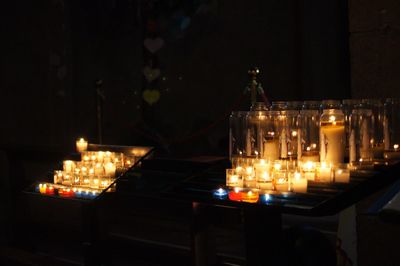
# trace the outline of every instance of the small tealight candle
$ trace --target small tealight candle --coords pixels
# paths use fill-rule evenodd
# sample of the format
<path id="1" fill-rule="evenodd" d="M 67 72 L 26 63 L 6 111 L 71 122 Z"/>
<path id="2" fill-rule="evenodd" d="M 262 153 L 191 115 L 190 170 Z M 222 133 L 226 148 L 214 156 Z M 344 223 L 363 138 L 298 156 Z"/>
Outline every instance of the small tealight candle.
<path id="1" fill-rule="evenodd" d="M 384 158 L 387 159 L 400 159 L 400 155 L 399 144 L 394 144 L 393 146 L 393 150 L 390 150 L 384 151 Z"/>
<path id="2" fill-rule="evenodd" d="M 88 147 L 88 143 L 84 138 L 80 138 L 80 139 L 76 141 L 76 148 L 77 152 L 81 152 L 79 153 L 86 151 Z"/>
<path id="3" fill-rule="evenodd" d="M 45 184 L 39 184 L 39 191 L 41 194 L 45 194 L 46 193 L 47 185 Z"/>
<path id="4" fill-rule="evenodd" d="M 49 186 L 46 188 L 46 192 L 45 193 L 49 195 L 54 195 L 54 187 L 53 186 Z"/>
<path id="5" fill-rule="evenodd" d="M 241 197 L 242 195 L 242 189 L 238 187 L 236 187 L 231 191 L 229 193 L 229 199 L 235 201 L 239 201 L 243 198 Z"/>
<path id="6" fill-rule="evenodd" d="M 301 193 L 305 193 L 307 192 L 307 188 L 308 182 L 307 178 L 302 177 L 300 172 L 295 172 L 291 180 L 291 190 L 295 192 Z"/>
<path id="7" fill-rule="evenodd" d="M 219 188 L 213 191 L 213 196 L 217 198 L 222 199 L 226 198 L 228 195 L 228 191 L 226 189 L 222 188 Z"/>
<path id="8" fill-rule="evenodd" d="M 254 203 L 256 203 L 258 201 L 259 197 L 259 193 L 256 191 L 251 190 L 247 192 L 242 192 L 242 193 L 241 197 L 243 202 Z"/>
<path id="9" fill-rule="evenodd" d="M 270 194 L 264 194 L 260 195 L 260 201 L 264 203 L 269 204 L 271 203 L 272 197 Z"/>
<path id="10" fill-rule="evenodd" d="M 60 189 L 59 190 L 59 195 L 62 197 L 73 197 L 74 195 L 74 193 L 72 189 L 68 188 L 62 188 Z"/>

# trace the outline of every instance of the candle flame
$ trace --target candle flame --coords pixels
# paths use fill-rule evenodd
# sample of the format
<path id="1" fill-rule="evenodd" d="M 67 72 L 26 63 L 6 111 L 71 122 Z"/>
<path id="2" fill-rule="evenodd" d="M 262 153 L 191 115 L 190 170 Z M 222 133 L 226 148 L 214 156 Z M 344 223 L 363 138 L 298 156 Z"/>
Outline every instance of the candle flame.
<path id="1" fill-rule="evenodd" d="M 399 144 L 394 144 L 394 146 L 393 146 L 396 151 L 399 147 Z"/>
<path id="2" fill-rule="evenodd" d="M 280 170 L 281 168 L 281 164 L 279 163 L 275 163 L 274 166 L 275 170 Z"/>
<path id="3" fill-rule="evenodd" d="M 292 136 L 295 137 L 297 136 L 297 131 L 292 131 Z"/>
<path id="4" fill-rule="evenodd" d="M 305 149 L 308 151 L 312 150 L 311 149 L 309 146 Z"/>

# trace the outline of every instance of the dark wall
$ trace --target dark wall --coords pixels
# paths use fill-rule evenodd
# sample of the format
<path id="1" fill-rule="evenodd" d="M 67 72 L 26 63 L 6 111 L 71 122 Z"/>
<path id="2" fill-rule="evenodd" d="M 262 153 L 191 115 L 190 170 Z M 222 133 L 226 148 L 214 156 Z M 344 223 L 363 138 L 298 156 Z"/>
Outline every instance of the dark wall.
<path id="1" fill-rule="evenodd" d="M 103 79 L 103 142 L 119 144 L 143 144 L 160 145 L 170 152 L 199 154 L 210 153 L 226 154 L 228 122 L 225 116 L 241 94 L 248 81 L 247 70 L 256 64 L 261 70 L 260 79 L 272 100 L 284 100 L 334 98 L 346 98 L 350 96 L 349 64 L 347 40 L 347 7 L 334 1 L 269 1 L 257 0 L 163 1 L 115 1 L 109 0 L 83 1 L 52 0 L 37 2 L 20 0 L 7 3 L 7 47 L 4 53 L 1 106 L 3 121 L 0 125 L 0 143 L 71 147 L 75 138 L 81 135 L 96 143 L 96 108 L 94 84 L 96 79 Z M 157 36 L 163 38 L 164 46 L 156 53 L 157 65 L 162 72 L 155 84 L 148 84 L 141 74 L 147 59 L 142 40 L 148 37 L 148 19 L 155 20 L 158 26 Z M 157 89 L 161 95 L 159 101 L 151 106 L 142 100 L 141 94 L 144 89 Z M 183 14 L 191 20 L 184 30 L 176 32 L 176 17 Z M 248 101 L 236 108 L 247 109 Z"/>

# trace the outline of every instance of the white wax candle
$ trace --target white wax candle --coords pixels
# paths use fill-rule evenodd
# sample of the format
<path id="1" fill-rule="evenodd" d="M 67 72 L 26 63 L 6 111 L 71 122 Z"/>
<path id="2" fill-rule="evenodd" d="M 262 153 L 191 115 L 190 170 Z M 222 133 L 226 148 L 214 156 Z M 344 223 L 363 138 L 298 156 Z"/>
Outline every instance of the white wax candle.
<path id="1" fill-rule="evenodd" d="M 320 130 L 324 140 L 326 146 L 324 151 L 326 155 L 325 160 L 329 163 L 341 163 L 344 161 L 345 147 L 344 143 L 345 137 L 345 126 L 338 123 L 333 123 L 326 125 L 321 125 Z M 321 147 L 324 146 L 322 142 Z M 321 149 L 321 155 L 323 154 Z"/>
<path id="2" fill-rule="evenodd" d="M 342 183 L 349 183 L 350 177 L 350 173 L 348 169 L 336 169 L 335 172 L 335 182 Z"/>
<path id="3" fill-rule="evenodd" d="M 242 187 L 243 185 L 243 180 L 237 174 L 233 174 L 231 175 L 227 175 L 226 184 L 227 186 L 232 187 Z"/>
<path id="4" fill-rule="evenodd" d="M 80 139 L 76 141 L 76 149 L 78 152 L 82 152 L 86 151 L 88 146 L 88 142 L 85 139 L 81 138 Z"/>

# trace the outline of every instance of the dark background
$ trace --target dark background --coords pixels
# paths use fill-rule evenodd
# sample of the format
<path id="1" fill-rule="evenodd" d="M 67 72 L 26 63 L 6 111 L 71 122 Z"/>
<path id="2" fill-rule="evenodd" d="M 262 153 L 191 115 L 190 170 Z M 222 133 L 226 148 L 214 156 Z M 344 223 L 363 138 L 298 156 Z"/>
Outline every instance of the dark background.
<path id="1" fill-rule="evenodd" d="M 248 82 L 247 70 L 254 65 L 261 69 L 260 80 L 272 100 L 340 99 L 354 97 L 399 97 L 399 4 L 395 1 L 342 1 L 220 0 L 162 1 L 118 0 L 75 1 L 61 0 L 31 1 L 21 0 L 3 2 L 4 30 L 2 56 L 0 145 L 17 146 L 41 146 L 72 149 L 76 138 L 84 135 L 91 142 L 98 142 L 96 130 L 96 105 L 95 80 L 102 79 L 104 96 L 103 144 L 155 145 L 162 147 L 165 152 L 171 154 L 227 154 L 228 119 L 223 115 L 228 113 Z M 165 44 L 153 57 L 162 74 L 156 82 L 148 84 L 141 73 L 149 58 L 142 41 L 149 37 L 161 37 Z M 152 107 L 142 100 L 142 92 L 146 89 L 157 89 L 162 97 Z M 156 22 L 156 34 L 149 33 L 148 20 Z M 182 17 L 191 19 L 183 30 L 179 28 Z M 247 109 L 250 102 L 247 98 L 238 109 Z"/>

